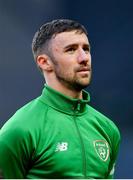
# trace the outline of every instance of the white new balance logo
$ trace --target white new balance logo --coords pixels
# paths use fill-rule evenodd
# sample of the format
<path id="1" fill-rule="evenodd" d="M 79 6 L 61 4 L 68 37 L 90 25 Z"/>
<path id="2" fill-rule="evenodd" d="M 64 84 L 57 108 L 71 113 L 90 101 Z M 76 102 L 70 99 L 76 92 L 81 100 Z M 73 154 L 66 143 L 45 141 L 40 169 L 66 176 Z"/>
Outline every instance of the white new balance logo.
<path id="1" fill-rule="evenodd" d="M 56 147 L 55 152 L 62 151 L 66 151 L 68 147 L 68 143 L 66 142 L 60 142 L 62 143 L 58 143 Z"/>

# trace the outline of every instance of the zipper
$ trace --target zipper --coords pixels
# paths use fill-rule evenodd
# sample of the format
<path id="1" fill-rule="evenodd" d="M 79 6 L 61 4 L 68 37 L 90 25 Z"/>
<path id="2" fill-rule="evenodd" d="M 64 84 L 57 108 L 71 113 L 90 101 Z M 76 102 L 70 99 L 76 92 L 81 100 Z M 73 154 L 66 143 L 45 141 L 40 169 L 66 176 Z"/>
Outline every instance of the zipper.
<path id="1" fill-rule="evenodd" d="M 79 110 L 80 106 L 80 104 L 78 101 L 77 107 L 74 112 L 74 122 L 76 129 L 79 139 L 81 145 L 82 155 L 82 159 L 83 163 L 81 164 L 83 164 L 82 169 L 84 177 L 85 179 L 87 177 L 86 172 L 86 160 L 85 149 L 83 141 L 80 130 L 77 123 L 76 118 L 76 114 Z"/>

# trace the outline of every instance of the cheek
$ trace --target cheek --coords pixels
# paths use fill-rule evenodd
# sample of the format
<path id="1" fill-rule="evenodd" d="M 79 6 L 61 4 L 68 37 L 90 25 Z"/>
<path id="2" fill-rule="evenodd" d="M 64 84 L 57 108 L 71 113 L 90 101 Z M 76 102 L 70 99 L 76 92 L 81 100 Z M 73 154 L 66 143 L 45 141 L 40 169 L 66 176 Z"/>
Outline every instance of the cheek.
<path id="1" fill-rule="evenodd" d="M 63 63 L 61 64 L 60 65 L 60 69 L 65 72 L 73 72 L 73 67 L 71 63 Z"/>
<path id="2" fill-rule="evenodd" d="M 74 76 L 74 70 L 71 65 L 64 64 L 66 65 L 62 67 L 61 66 L 60 73 L 67 78 L 68 76 L 69 78 Z"/>

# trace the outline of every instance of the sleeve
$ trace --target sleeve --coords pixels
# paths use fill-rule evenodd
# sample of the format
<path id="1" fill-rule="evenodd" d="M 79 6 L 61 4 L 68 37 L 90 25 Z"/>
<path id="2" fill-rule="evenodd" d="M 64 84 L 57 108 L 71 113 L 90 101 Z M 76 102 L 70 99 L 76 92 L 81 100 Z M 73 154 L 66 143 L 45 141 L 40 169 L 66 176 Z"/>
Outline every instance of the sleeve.
<path id="1" fill-rule="evenodd" d="M 5 128 L 0 130 L 0 176 L 5 179 L 22 179 L 26 178 L 26 173 L 28 169 L 30 158 L 30 150 L 29 145 L 28 143 L 30 142 L 29 137 L 28 137 L 26 132 L 20 128 L 13 128 L 9 127 L 11 128 Z"/>
<path id="2" fill-rule="evenodd" d="M 120 141 L 121 137 L 120 138 L 120 133 L 117 127 L 113 124 L 113 129 L 111 133 L 112 140 L 111 143 L 112 141 L 111 152 L 112 152 L 110 165 L 109 167 L 109 171 L 107 179 L 114 179 L 115 171 L 115 167 L 118 155 L 120 145 Z"/>

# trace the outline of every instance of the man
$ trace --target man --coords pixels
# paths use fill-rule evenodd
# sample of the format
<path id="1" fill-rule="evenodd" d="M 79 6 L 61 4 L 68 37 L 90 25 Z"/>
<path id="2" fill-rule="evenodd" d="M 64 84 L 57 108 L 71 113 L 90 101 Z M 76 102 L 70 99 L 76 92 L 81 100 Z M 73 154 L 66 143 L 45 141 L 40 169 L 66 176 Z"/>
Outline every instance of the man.
<path id="1" fill-rule="evenodd" d="M 33 53 L 35 60 L 45 79 L 46 83 L 42 95 L 29 103 L 16 112 L 7 122 L 0 131 L 0 168 L 2 171 L 4 178 L 37 178 L 41 179 L 48 178 L 99 178 L 103 179 L 108 178 L 113 178 L 114 172 L 114 167 L 117 157 L 120 139 L 119 131 L 112 121 L 88 105 L 89 99 L 89 94 L 82 89 L 89 85 L 91 78 L 91 62 L 90 45 L 87 36 L 86 28 L 77 22 L 71 20 L 59 19 L 45 24 L 38 30 L 33 39 L 32 46 Z"/>

